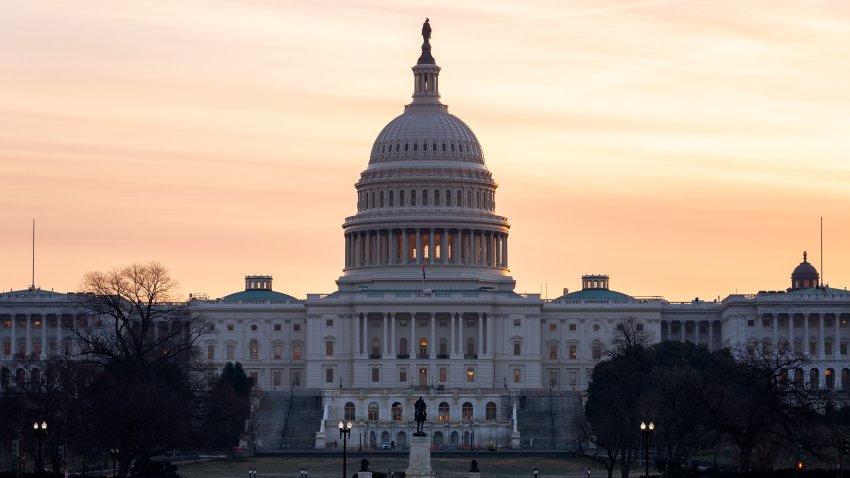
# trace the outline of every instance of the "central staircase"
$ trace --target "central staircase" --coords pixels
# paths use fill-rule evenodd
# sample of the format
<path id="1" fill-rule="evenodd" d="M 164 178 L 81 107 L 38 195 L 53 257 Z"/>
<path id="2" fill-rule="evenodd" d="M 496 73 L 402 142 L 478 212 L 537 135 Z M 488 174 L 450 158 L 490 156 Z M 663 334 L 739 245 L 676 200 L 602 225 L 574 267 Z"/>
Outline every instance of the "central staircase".
<path id="1" fill-rule="evenodd" d="M 262 393 L 260 403 L 253 416 L 255 443 L 255 453 L 272 453 L 290 450 L 308 450 L 315 448 L 315 434 L 319 429 L 323 411 L 319 392 L 295 391 L 267 391 Z"/>

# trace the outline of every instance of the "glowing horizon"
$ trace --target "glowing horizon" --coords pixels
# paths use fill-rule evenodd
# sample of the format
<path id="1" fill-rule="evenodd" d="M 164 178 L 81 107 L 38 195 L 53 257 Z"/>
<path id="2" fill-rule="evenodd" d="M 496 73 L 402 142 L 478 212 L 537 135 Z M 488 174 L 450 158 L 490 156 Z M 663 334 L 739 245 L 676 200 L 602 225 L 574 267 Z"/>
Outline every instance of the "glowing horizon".
<path id="1" fill-rule="evenodd" d="M 295 296 L 332 292 L 343 265 L 342 220 L 356 211 L 355 182 L 366 165 L 375 135 L 409 103 L 421 21 L 430 16 L 443 102 L 476 132 L 498 187 L 496 211 L 511 221 L 511 271 L 519 292 L 548 292 L 549 299 L 579 288 L 581 274 L 608 273 L 612 289 L 636 296 L 660 295 L 675 301 L 785 289 L 804 249 L 821 273 L 819 219 L 824 216 L 824 279 L 834 288 L 850 287 L 850 93 L 844 44 L 850 35 L 850 4 L 826 0 L 796 3 L 668 0 L 533 2 L 522 4 L 364 1 L 285 2 L 200 0 L 189 3 L 92 0 L 85 9 L 63 3 L 9 2 L 0 23 L 8 40 L 0 44 L 0 206 L 4 212 L 0 246 L 4 268 L 0 290 L 23 289 L 31 283 L 31 219 L 36 218 L 36 286 L 73 292 L 86 272 L 157 259 L 170 269 L 184 294 L 202 292 L 216 298 L 242 289 L 245 274 L 274 275 L 274 289 Z"/>

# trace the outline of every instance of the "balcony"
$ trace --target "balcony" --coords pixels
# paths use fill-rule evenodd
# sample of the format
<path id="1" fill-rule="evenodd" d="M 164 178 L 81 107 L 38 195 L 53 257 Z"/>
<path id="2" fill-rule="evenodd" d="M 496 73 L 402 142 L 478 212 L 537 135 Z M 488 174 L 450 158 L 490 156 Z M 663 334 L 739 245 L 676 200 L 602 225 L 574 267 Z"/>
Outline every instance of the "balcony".
<path id="1" fill-rule="evenodd" d="M 437 354 L 436 357 L 438 359 L 448 359 L 450 358 L 449 354 Z"/>
<path id="2" fill-rule="evenodd" d="M 382 358 L 382 354 L 378 353 L 376 354 L 372 353 L 374 354 L 369 354 L 369 359 L 380 359 Z"/>
<path id="3" fill-rule="evenodd" d="M 395 356 L 399 359 L 408 359 L 410 358 L 410 354 L 398 354 Z"/>
<path id="4" fill-rule="evenodd" d="M 418 353 L 416 356 L 417 359 L 428 359 L 430 358 L 429 354 L 425 353 Z"/>
<path id="5" fill-rule="evenodd" d="M 478 358 L 478 354 L 464 354 L 464 359 L 476 359 Z"/>

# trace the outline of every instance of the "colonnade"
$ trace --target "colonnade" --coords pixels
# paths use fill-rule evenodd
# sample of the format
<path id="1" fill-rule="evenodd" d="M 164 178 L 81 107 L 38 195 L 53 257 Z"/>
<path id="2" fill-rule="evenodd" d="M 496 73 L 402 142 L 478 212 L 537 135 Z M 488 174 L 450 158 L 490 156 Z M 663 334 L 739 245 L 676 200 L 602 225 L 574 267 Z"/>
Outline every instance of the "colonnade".
<path id="1" fill-rule="evenodd" d="M 662 327 L 666 328 L 667 332 L 666 340 L 686 342 L 688 339 L 686 333 L 687 324 L 691 324 L 693 332 L 691 335 L 692 342 L 699 344 L 704 343 L 710 351 L 716 349 L 715 338 L 716 333 L 715 329 L 719 330 L 720 323 L 710 320 L 694 320 L 678 319 L 676 320 L 662 320 Z M 700 324 L 707 323 L 707 329 L 704 335 L 700 333 Z M 672 327 L 674 323 L 678 325 L 678 330 L 674 335 Z M 665 338 L 662 332 L 662 340 Z"/>
<path id="2" fill-rule="evenodd" d="M 501 268 L 508 268 L 508 236 L 507 232 L 475 229 L 425 228 L 405 229 L 383 229 L 351 232 L 345 235 L 346 244 L 345 263 L 347 268 L 368 266 L 421 264 L 424 259 L 427 264 L 440 264 L 471 265 Z"/>
<path id="3" fill-rule="evenodd" d="M 495 329 L 492 316 L 482 312 L 467 312 L 445 313 L 426 312 L 376 313 L 358 313 L 354 318 L 354 355 L 366 355 L 376 358 L 416 358 L 425 359 L 448 358 L 443 355 L 455 356 L 462 355 L 476 357 L 480 354 L 493 354 L 494 333 Z M 370 349 L 371 341 L 377 338 L 381 344 L 377 355 Z M 407 351 L 400 350 L 401 338 L 409 338 Z M 369 326 L 369 320 L 381 320 L 380 330 Z M 464 330 L 466 321 L 474 321 L 475 331 Z M 447 339 L 445 350 L 438 350 L 438 344 L 441 339 Z M 420 328 L 419 321 L 427 321 L 424 331 Z M 439 325 L 440 321 L 445 321 L 445 325 Z M 403 320 L 407 322 L 403 325 L 399 322 Z M 424 348 L 421 346 L 424 338 Z"/>
<path id="4" fill-rule="evenodd" d="M 63 329 L 60 325 L 58 314 L 8 314 L 0 316 L 0 343 L 3 347 L 0 351 L 0 359 L 11 359 L 18 356 L 30 356 L 35 355 L 37 359 L 46 359 L 48 354 L 54 354 L 58 352 L 58 344 L 63 343 Z M 73 320 L 70 316 L 63 315 L 63 320 Z M 19 328 L 23 323 L 23 331 Z"/>
<path id="5" fill-rule="evenodd" d="M 747 319 L 753 321 L 752 326 L 748 326 L 747 342 L 778 344 L 782 342 L 789 345 L 795 353 L 822 359 L 838 359 L 848 355 L 848 347 L 847 343 L 850 336 L 847 325 L 850 318 L 850 313 L 796 313 L 764 313 L 753 319 Z"/>

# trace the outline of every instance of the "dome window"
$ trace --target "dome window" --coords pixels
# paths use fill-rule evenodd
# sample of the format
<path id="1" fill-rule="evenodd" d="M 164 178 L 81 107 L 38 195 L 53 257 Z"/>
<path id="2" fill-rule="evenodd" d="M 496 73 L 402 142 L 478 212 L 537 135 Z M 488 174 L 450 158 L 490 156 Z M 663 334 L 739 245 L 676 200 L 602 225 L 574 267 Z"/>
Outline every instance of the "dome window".
<path id="1" fill-rule="evenodd" d="M 394 207 L 394 191 L 390 190 L 389 193 L 389 205 L 390 207 Z"/>
<path id="2" fill-rule="evenodd" d="M 409 149 L 409 146 L 406 142 L 404 146 L 404 150 L 406 153 Z"/>
<path id="3" fill-rule="evenodd" d="M 445 152 L 447 151 L 447 148 L 445 143 L 442 143 L 442 151 Z"/>
<path id="4" fill-rule="evenodd" d="M 413 151 L 417 151 L 418 149 L 418 143 L 414 143 L 413 146 Z"/>
<path id="5" fill-rule="evenodd" d="M 463 152 L 463 149 L 462 144 L 459 144 L 458 146 L 459 152 Z"/>
<path id="6" fill-rule="evenodd" d="M 451 206 L 451 192 L 450 190 L 446 190 L 445 197 L 445 206 Z"/>
<path id="7" fill-rule="evenodd" d="M 428 150 L 427 145 L 427 143 L 423 142 L 423 151 L 427 151 Z"/>
<path id="8" fill-rule="evenodd" d="M 382 145 L 381 152 L 382 153 L 386 152 L 385 151 L 386 145 Z"/>
<path id="9" fill-rule="evenodd" d="M 453 143 L 451 145 L 451 152 L 454 152 L 455 151 L 455 147 Z"/>
<path id="10" fill-rule="evenodd" d="M 399 152 L 400 150 L 400 144 L 397 144 L 396 147 L 396 152 Z"/>
<path id="11" fill-rule="evenodd" d="M 434 204 L 435 206 L 439 206 L 440 204 L 440 192 L 439 190 L 435 190 L 434 193 Z"/>
<path id="12" fill-rule="evenodd" d="M 416 206 L 416 192 L 415 190 L 411 190 L 411 206 Z"/>
<path id="13" fill-rule="evenodd" d="M 432 149 L 435 153 L 437 150 L 437 144 L 435 141 L 432 145 Z"/>
<path id="14" fill-rule="evenodd" d="M 428 201 L 429 199 L 427 190 L 423 190 L 422 193 L 422 200 L 423 206 L 428 206 Z"/>

